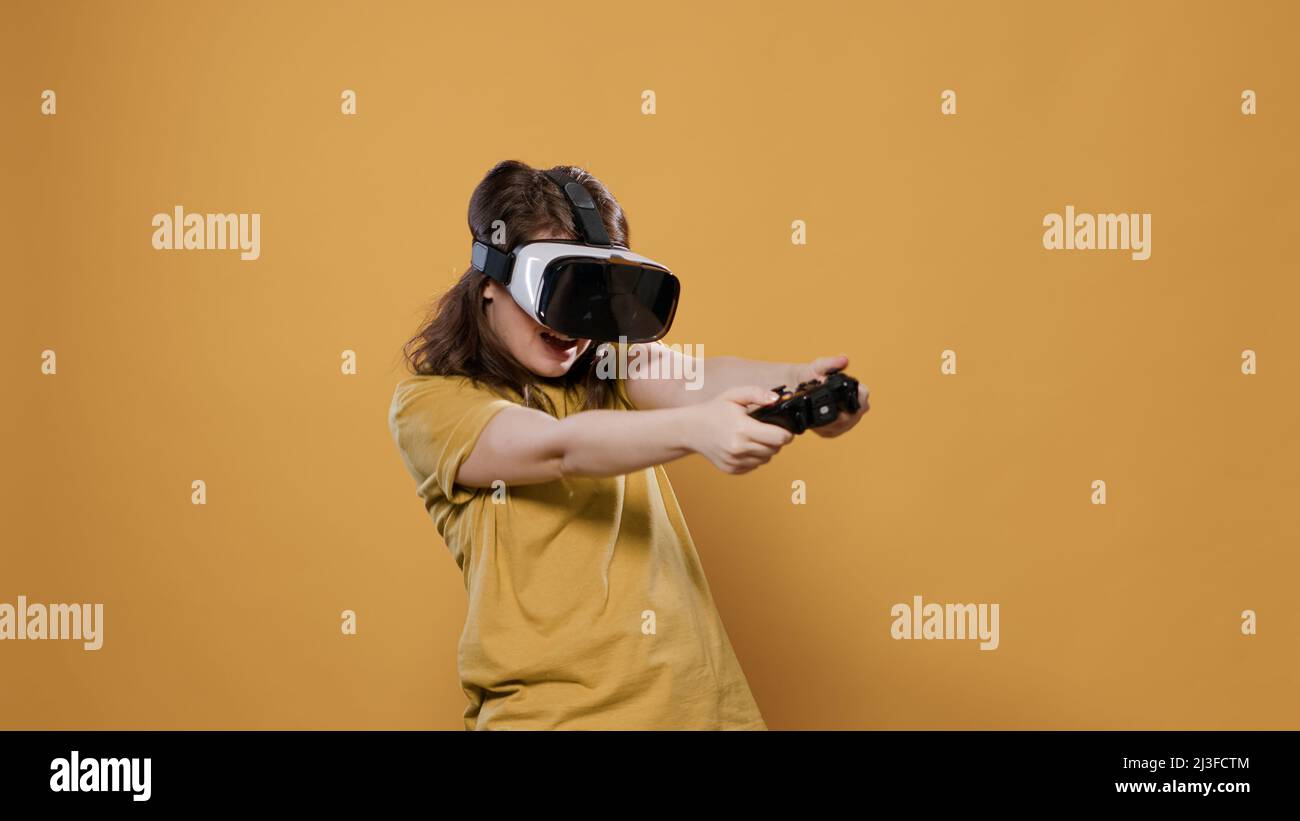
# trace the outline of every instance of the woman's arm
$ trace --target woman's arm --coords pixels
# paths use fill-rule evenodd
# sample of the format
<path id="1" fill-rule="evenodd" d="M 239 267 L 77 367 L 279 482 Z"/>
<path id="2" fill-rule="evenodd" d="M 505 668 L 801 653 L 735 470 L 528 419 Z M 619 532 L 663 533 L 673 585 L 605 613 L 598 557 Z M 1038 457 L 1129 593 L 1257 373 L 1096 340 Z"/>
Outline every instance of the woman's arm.
<path id="1" fill-rule="evenodd" d="M 845 368 L 848 361 L 846 356 L 824 357 L 808 363 L 788 363 L 768 362 L 728 356 L 708 357 L 689 357 L 660 343 L 629 345 L 627 384 L 628 395 L 637 407 L 647 409 L 680 407 L 709 400 L 732 388 L 743 385 L 757 385 L 769 388 L 784 385 L 792 389 L 802 382 L 821 378 L 827 371 Z"/>
<path id="2" fill-rule="evenodd" d="M 846 369 L 849 359 L 844 355 L 822 357 L 807 363 L 775 363 L 732 357 L 687 357 L 658 342 L 630 346 L 628 375 L 626 381 L 628 396 L 638 408 L 681 408 L 708 401 L 738 385 L 760 385 L 771 388 L 784 385 L 792 390 L 802 382 L 823 379 L 828 372 Z M 811 429 L 819 436 L 829 438 L 841 435 L 854 427 L 869 409 L 868 387 L 859 384 L 859 410 L 854 413 L 843 412 L 833 423 Z M 631 363 L 634 352 L 644 358 L 639 367 L 633 367 Z"/>
<path id="3" fill-rule="evenodd" d="M 668 462 L 698 451 L 726 473 L 744 473 L 766 462 L 793 436 L 778 426 L 761 423 L 747 416 L 750 408 L 776 399 L 768 389 L 751 386 L 734 388 L 705 403 L 686 407 L 639 411 L 590 410 L 558 420 L 541 411 L 516 405 L 499 411 L 485 427 L 468 458 L 460 466 L 455 483 L 483 489 L 499 480 L 511 485 L 540 483 L 570 476 L 616 476 Z"/>

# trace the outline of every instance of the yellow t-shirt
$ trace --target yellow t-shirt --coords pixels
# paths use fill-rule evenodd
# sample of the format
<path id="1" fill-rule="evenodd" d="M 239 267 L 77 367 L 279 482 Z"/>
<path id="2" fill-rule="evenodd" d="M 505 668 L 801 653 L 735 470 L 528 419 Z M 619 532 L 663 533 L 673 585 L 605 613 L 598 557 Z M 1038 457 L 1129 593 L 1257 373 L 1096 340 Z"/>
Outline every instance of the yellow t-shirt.
<path id="1" fill-rule="evenodd" d="M 467 618 L 458 648 L 461 685 L 470 702 L 463 717 L 467 729 L 767 729 L 715 607 L 701 563 L 662 465 L 611 478 L 578 477 L 493 491 L 456 485 L 453 480 L 487 423 L 511 402 L 462 377 L 412 376 L 397 385 L 389 415 L 390 428 L 426 508 L 462 572 L 468 596 Z M 544 387 L 561 417 L 581 409 L 580 397 L 548 385 Z M 635 410 L 620 379 L 610 407 Z"/>

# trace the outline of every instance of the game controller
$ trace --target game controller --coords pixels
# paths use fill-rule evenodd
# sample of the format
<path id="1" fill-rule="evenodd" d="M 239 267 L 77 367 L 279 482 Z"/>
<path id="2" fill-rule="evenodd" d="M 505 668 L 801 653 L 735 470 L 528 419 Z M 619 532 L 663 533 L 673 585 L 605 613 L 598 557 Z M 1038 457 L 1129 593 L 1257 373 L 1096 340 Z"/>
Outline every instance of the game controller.
<path id="1" fill-rule="evenodd" d="M 796 434 L 800 434 L 810 428 L 822 426 L 834 421 L 842 410 L 854 413 L 861 409 L 858 397 L 860 383 L 855 379 L 835 370 L 826 375 L 824 381 L 815 380 L 801 383 L 791 392 L 783 385 L 771 390 L 781 397 L 775 402 L 750 412 L 751 417 L 761 422 L 778 425 Z"/>

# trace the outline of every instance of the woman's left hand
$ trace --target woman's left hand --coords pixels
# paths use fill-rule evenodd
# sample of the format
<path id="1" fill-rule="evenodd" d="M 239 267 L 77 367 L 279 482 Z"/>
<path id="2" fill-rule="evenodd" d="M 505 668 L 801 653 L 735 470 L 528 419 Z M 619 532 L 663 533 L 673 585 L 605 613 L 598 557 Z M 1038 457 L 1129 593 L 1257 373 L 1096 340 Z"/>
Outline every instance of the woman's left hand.
<path id="1" fill-rule="evenodd" d="M 810 428 L 820 436 L 830 438 L 838 436 L 853 428 L 869 410 L 869 391 L 866 385 L 859 383 L 858 392 L 859 410 L 853 414 L 842 410 L 837 419 L 826 425 Z M 830 371 L 846 370 L 849 360 L 846 354 L 819 358 L 804 366 L 799 381 L 823 380 Z"/>

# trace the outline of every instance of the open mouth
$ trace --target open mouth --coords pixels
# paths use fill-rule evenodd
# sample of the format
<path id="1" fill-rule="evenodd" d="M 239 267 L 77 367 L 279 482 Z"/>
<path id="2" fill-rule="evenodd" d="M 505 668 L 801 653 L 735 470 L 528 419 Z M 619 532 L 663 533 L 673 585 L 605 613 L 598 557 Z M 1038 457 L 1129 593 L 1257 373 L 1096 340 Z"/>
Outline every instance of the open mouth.
<path id="1" fill-rule="evenodd" d="M 544 342 L 555 351 L 560 352 L 567 352 L 577 348 L 578 340 L 550 331 L 542 331 L 540 334 Z"/>

